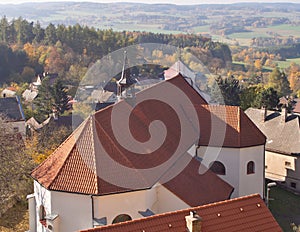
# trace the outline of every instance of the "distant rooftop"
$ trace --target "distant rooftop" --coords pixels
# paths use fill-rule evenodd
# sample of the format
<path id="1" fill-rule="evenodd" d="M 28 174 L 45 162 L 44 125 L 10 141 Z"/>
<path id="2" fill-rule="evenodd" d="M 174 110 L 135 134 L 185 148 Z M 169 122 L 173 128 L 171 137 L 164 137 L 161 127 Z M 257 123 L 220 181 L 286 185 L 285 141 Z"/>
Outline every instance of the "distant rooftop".
<path id="1" fill-rule="evenodd" d="M 6 98 L 0 98 L 0 114 L 4 116 L 7 120 L 8 121 L 25 121 L 25 117 L 23 111 L 20 101 L 18 97 L 8 97 Z"/>

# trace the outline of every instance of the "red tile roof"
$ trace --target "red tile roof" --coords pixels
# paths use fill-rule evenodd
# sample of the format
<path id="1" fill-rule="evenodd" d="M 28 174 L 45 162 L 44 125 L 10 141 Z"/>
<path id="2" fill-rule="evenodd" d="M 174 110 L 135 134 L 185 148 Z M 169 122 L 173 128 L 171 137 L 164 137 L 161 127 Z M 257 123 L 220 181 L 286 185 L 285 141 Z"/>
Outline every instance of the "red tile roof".
<path id="1" fill-rule="evenodd" d="M 192 159 L 186 167 L 175 177 L 169 181 L 163 184 L 163 186 L 173 193 L 179 198 L 186 202 L 190 206 L 197 206 L 220 201 L 222 199 L 229 199 L 231 194 L 233 190 L 232 186 L 226 183 L 220 178 L 211 171 L 207 170 L 203 175 L 199 175 L 199 167 L 207 169 L 195 159 Z M 173 168 L 175 171 L 178 167 L 186 162 L 182 159 L 188 159 L 189 154 L 177 162 Z M 165 175 L 172 174 L 172 170 L 171 170 Z M 222 191 L 220 191 L 219 187 L 222 187 Z"/>
<path id="2" fill-rule="evenodd" d="M 200 129 L 200 135 L 199 146 L 206 146 L 229 147 L 238 148 L 256 146 L 265 144 L 266 140 L 265 136 L 248 117 L 239 107 L 235 106 L 211 105 L 200 105 L 202 106 L 197 106 L 197 110 L 199 119 Z"/>
<path id="3" fill-rule="evenodd" d="M 186 232 L 186 225 L 185 216 L 189 215 L 190 211 L 196 211 L 198 215 L 202 218 L 202 232 L 256 232 L 281 232 L 282 230 L 263 201 L 258 194 L 215 203 L 178 211 L 165 213 L 125 222 L 92 229 L 83 230 L 80 232 L 121 232 L 125 231 L 136 232 L 168 232 L 172 231 L 177 232 Z"/>
<path id="4" fill-rule="evenodd" d="M 255 126 L 238 107 L 220 106 L 209 106 L 196 90 L 189 85 L 182 76 L 178 76 L 144 90 L 137 94 L 136 99 L 147 97 L 151 99 L 133 107 L 124 100 L 97 112 L 84 121 L 81 125 L 51 156 L 32 172 L 32 177 L 49 190 L 54 190 L 98 195 L 150 188 L 158 182 L 165 183 L 162 179 L 172 172 L 176 179 L 165 184 L 165 186 L 190 205 L 197 205 L 228 199 L 233 188 L 210 171 L 201 176 L 197 175 L 197 169 L 195 161 L 185 163 L 189 168 L 182 167 L 183 173 L 178 173 L 170 168 L 180 159 L 190 155 L 185 153 L 199 138 L 199 133 L 195 130 L 195 126 L 191 119 L 191 111 L 184 106 L 174 113 L 174 108 L 161 101 L 152 99 L 162 93 L 167 92 L 177 105 L 182 106 L 177 94 L 172 91 L 168 91 L 171 83 L 188 97 L 199 118 L 200 130 L 200 136 L 199 145 L 242 147 L 264 144 L 265 138 Z M 167 129 L 165 140 L 152 136 L 153 142 L 163 143 L 154 151 L 144 144 L 138 154 L 121 146 L 113 131 L 113 126 L 120 128 L 124 127 L 123 116 L 125 110 L 132 111 L 129 118 L 130 132 L 136 141 L 145 142 L 150 139 L 149 126 L 151 122 L 159 119 Z M 178 183 L 184 184 L 184 179 L 196 174 L 185 188 L 199 193 L 200 197 L 190 196 L 189 191 L 184 191 L 178 187 Z M 164 164 L 162 171 L 153 171 L 150 177 L 144 174 L 142 170 L 158 166 Z M 134 170 L 131 177 L 121 171 L 120 166 Z M 119 110 L 120 116 L 112 123 L 112 110 Z M 224 144 L 220 132 L 222 127 L 226 129 Z M 108 154 L 114 163 L 106 163 L 105 154 Z M 119 130 L 123 138 L 129 137 L 125 130 Z M 188 132 L 183 137 L 181 123 Z M 119 181 L 119 183 L 112 182 L 111 179 Z M 209 184 L 214 182 L 214 186 Z M 201 187 L 198 183 L 202 183 Z"/>

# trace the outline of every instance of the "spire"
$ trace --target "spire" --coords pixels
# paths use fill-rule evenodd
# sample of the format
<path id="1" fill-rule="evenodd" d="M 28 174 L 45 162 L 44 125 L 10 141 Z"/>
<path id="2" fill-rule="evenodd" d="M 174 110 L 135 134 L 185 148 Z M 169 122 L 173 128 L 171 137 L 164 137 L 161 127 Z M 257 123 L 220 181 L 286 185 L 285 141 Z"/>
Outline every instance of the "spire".
<path id="1" fill-rule="evenodd" d="M 126 98 L 129 94 L 130 95 L 133 97 L 134 97 L 133 85 L 137 82 L 136 81 L 131 75 L 126 51 L 124 51 L 124 60 L 121 77 L 119 81 L 117 81 L 117 95 L 119 99 L 122 98 L 122 93 L 124 90 L 126 91 L 125 96 Z M 129 91 L 130 89 L 131 93 L 129 93 Z"/>
<path id="2" fill-rule="evenodd" d="M 176 70 L 179 74 L 181 72 L 180 68 L 181 58 L 181 48 L 179 48 L 178 51 L 177 57 L 178 55 L 177 60 L 177 65 L 176 66 L 177 70 Z"/>

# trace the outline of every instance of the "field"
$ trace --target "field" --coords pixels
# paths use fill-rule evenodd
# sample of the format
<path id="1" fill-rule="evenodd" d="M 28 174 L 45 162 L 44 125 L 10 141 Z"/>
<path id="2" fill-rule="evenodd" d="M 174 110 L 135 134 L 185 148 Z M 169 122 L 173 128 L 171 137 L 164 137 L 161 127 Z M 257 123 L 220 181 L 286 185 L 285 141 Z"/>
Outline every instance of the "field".
<path id="1" fill-rule="evenodd" d="M 278 66 L 282 69 L 284 69 L 289 67 L 291 63 L 295 63 L 299 65 L 300 65 L 300 58 L 295 58 L 293 59 L 286 59 L 286 61 L 277 61 Z"/>

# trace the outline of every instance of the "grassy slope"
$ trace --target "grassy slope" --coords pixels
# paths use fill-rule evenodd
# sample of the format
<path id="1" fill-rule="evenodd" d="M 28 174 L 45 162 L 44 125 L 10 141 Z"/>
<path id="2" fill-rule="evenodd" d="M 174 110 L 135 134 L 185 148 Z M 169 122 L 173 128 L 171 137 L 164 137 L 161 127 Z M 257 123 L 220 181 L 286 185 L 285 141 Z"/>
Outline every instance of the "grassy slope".
<path id="1" fill-rule="evenodd" d="M 294 222 L 297 226 L 300 224 L 300 196 L 294 194 L 281 188 L 277 187 L 273 188 L 271 188 L 270 193 L 270 197 L 271 199 L 269 205 L 270 205 L 270 209 L 274 216 L 277 221 L 285 232 L 289 232 L 292 231 L 291 226 L 290 228 L 290 223 Z"/>

